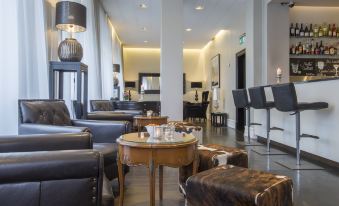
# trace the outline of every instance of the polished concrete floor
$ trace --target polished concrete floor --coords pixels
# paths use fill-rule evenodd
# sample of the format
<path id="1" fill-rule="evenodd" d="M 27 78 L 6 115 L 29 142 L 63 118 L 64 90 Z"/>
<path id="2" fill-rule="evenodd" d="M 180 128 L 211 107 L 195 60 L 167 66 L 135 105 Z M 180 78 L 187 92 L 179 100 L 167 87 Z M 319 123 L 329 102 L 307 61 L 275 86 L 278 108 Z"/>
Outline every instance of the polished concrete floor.
<path id="1" fill-rule="evenodd" d="M 249 167 L 254 169 L 271 172 L 277 174 L 289 176 L 293 179 L 294 185 L 294 206 L 339 206 L 339 172 L 329 168 L 322 170 L 295 171 L 289 170 L 275 163 L 275 161 L 283 160 L 294 161 L 294 157 L 291 155 L 262 156 L 250 150 L 255 147 L 246 147 L 249 155 Z M 149 205 L 148 173 L 146 168 L 142 166 L 138 167 L 133 167 L 126 177 L 125 192 L 125 197 L 124 206 L 145 206 Z M 156 205 L 167 206 L 185 206 L 185 201 L 183 195 L 178 190 L 178 170 L 171 168 L 165 168 L 164 173 L 164 199 L 160 202 L 156 191 Z M 243 135 L 231 128 L 216 128 L 210 127 L 208 124 L 204 126 L 204 137 L 203 142 L 204 144 L 213 143 L 237 147 L 242 147 L 235 142 L 237 135 Z M 115 205 L 118 205 L 117 200 Z"/>

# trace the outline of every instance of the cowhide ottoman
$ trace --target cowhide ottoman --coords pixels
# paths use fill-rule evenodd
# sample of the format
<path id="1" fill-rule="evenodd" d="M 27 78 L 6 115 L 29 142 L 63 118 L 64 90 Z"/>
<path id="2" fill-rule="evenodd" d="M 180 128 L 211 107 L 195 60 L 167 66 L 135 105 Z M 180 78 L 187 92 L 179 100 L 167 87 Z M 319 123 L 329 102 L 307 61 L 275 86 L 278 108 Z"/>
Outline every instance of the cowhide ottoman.
<path id="1" fill-rule="evenodd" d="M 199 145 L 198 148 L 199 156 L 199 160 L 198 173 L 222 165 L 230 164 L 232 165 L 248 168 L 248 156 L 246 151 L 241 149 L 229 147 L 224 146 L 215 144 L 209 144 L 207 145 Z M 179 170 L 179 189 L 181 193 L 185 194 L 186 181 L 192 174 L 192 164 L 185 167 L 181 167 Z"/>
<path id="2" fill-rule="evenodd" d="M 266 206 L 293 206 L 293 183 L 290 178 L 269 173 L 228 165 L 224 165 L 202 172 L 190 177 L 187 181 L 186 196 L 186 205 L 189 206 Z"/>

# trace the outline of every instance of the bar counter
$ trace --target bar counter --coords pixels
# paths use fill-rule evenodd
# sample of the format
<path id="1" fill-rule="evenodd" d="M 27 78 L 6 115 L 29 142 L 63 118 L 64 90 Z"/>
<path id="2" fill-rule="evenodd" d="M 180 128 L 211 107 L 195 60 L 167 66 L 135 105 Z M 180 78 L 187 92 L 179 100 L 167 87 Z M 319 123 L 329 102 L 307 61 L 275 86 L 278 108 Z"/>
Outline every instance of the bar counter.
<path id="1" fill-rule="evenodd" d="M 339 77 L 329 79 L 295 82 L 295 86 L 299 103 L 300 102 L 316 102 L 320 101 L 329 103 L 329 108 L 327 109 L 316 111 L 306 111 L 301 113 L 301 133 L 305 133 L 315 135 L 321 138 L 318 140 L 307 138 L 301 139 L 301 150 L 332 161 L 339 164 L 339 85 L 339 81 L 331 81 L 334 80 L 339 80 Z M 271 131 L 271 140 L 295 148 L 296 143 L 295 136 L 295 116 L 272 109 L 271 116 L 271 127 L 279 127 L 284 129 L 284 131 Z M 265 129 L 266 125 L 266 114 L 264 110 L 257 110 L 253 109 L 254 117 L 253 122 L 261 123 L 263 126 L 254 126 L 254 134 L 261 137 L 266 137 L 266 133 Z M 266 96 L 268 101 L 273 101 L 273 97 L 271 89 L 268 85 L 265 89 Z"/>

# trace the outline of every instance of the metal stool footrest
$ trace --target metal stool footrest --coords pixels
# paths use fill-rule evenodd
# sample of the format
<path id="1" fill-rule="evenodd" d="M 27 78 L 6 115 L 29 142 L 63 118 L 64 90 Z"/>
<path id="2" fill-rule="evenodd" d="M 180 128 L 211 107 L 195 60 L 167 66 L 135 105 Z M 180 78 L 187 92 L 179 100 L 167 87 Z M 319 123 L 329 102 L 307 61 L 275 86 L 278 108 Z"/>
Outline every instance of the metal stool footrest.
<path id="1" fill-rule="evenodd" d="M 263 124 L 257 123 L 250 123 L 250 125 L 255 126 L 261 126 Z"/>
<path id="2" fill-rule="evenodd" d="M 319 136 L 312 135 L 308 134 L 304 134 L 300 135 L 300 138 L 307 138 L 320 139 Z"/>
<path id="3" fill-rule="evenodd" d="M 272 131 L 275 130 L 280 131 L 284 131 L 284 129 L 282 128 L 277 127 L 273 127 L 269 129 Z"/>

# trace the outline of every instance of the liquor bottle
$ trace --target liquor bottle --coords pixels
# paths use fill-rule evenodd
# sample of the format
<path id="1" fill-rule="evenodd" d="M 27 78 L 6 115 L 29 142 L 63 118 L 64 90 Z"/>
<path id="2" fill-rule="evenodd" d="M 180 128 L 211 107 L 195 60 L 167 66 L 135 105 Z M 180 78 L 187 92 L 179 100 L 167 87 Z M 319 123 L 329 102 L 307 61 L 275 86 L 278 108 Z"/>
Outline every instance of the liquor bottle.
<path id="1" fill-rule="evenodd" d="M 315 55 L 319 55 L 320 54 L 320 50 L 318 42 L 316 42 L 316 45 L 314 53 Z"/>
<path id="2" fill-rule="evenodd" d="M 323 55 L 324 53 L 324 48 L 322 40 L 320 43 L 320 47 L 319 45 L 320 49 L 320 54 Z"/>
<path id="3" fill-rule="evenodd" d="M 305 32 L 303 26 L 303 24 L 301 24 L 300 33 L 300 37 L 304 37 L 305 36 Z"/>
<path id="4" fill-rule="evenodd" d="M 291 23 L 290 30 L 290 36 L 295 36 L 295 29 L 293 25 L 293 23 Z"/>
<path id="5" fill-rule="evenodd" d="M 299 55 L 299 46 L 297 42 L 295 45 L 295 54 L 298 55 Z"/>
<path id="6" fill-rule="evenodd" d="M 301 43 L 302 42 L 299 42 L 298 49 L 298 54 L 303 54 L 303 47 Z"/>
<path id="7" fill-rule="evenodd" d="M 330 48 L 327 44 L 326 42 L 324 45 L 324 55 L 329 55 L 330 53 Z"/>
<path id="8" fill-rule="evenodd" d="M 311 55 L 315 54 L 314 53 L 314 40 L 312 39 L 310 44 L 309 53 Z"/>
<path id="9" fill-rule="evenodd" d="M 293 55 L 296 53 L 295 46 L 293 43 L 290 49 L 290 54 L 294 54 Z"/>
<path id="10" fill-rule="evenodd" d="M 328 28 L 326 23 L 323 23 L 322 30 L 323 28 L 323 36 L 326 36 L 324 37 L 328 36 Z"/>
<path id="11" fill-rule="evenodd" d="M 336 24 L 333 24 L 332 31 L 332 35 L 333 37 L 337 37 L 337 29 L 335 25 Z"/>
<path id="12" fill-rule="evenodd" d="M 330 24 L 329 23 L 328 30 L 328 36 L 331 37 L 333 36 L 333 31 Z"/>
<path id="13" fill-rule="evenodd" d="M 300 32 L 299 25 L 300 24 L 296 23 L 295 32 L 295 36 L 299 37 L 300 36 Z"/>
<path id="14" fill-rule="evenodd" d="M 305 32 L 303 33 L 305 33 L 305 37 L 309 37 L 310 35 L 307 24 L 306 24 L 305 28 Z"/>
<path id="15" fill-rule="evenodd" d="M 310 24 L 309 36 L 312 37 L 314 37 L 314 33 L 312 24 Z"/>
<path id="16" fill-rule="evenodd" d="M 317 24 L 314 25 L 313 34 L 314 32 L 314 37 L 319 37 L 319 28 Z"/>
<path id="17" fill-rule="evenodd" d="M 324 31 L 322 27 L 320 25 L 319 27 L 319 32 L 318 37 L 323 37 L 324 35 Z"/>

